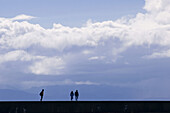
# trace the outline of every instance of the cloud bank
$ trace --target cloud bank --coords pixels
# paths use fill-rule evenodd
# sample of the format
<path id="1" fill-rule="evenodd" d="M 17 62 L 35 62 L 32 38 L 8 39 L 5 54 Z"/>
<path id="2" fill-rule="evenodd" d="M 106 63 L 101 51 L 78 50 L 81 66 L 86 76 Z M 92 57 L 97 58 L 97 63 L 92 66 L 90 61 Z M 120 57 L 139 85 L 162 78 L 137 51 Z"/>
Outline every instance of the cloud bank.
<path id="1" fill-rule="evenodd" d="M 114 21 L 110 21 L 96 22 L 88 21 L 85 26 L 79 27 L 72 27 L 66 26 L 59 24 L 54 23 L 52 28 L 48 29 L 43 28 L 38 24 L 33 24 L 26 21 L 32 19 L 36 17 L 25 15 L 19 15 L 13 18 L 0 18 L 0 70 L 2 73 L 6 70 L 6 66 L 11 66 L 14 62 L 16 66 L 20 66 L 11 72 L 18 71 L 25 74 L 42 75 L 50 75 L 54 76 L 63 75 L 75 74 L 94 73 L 98 73 L 101 67 L 98 68 L 97 66 L 105 65 L 109 66 L 116 63 L 122 62 L 126 65 L 133 63 L 125 60 L 132 59 L 141 59 L 145 60 L 157 58 L 165 58 L 170 57 L 169 53 L 170 49 L 170 0 L 145 0 L 145 4 L 144 8 L 147 13 L 139 13 L 133 18 L 129 18 L 123 17 Z M 139 48 L 137 47 L 151 50 L 148 55 L 145 51 L 140 54 L 131 56 L 127 56 L 127 53 L 133 48 Z M 74 82 L 80 84 L 94 84 L 87 80 L 88 82 L 79 80 L 82 82 Z M 88 68 L 94 65 L 95 68 Z M 134 51 L 134 55 L 138 49 Z"/>

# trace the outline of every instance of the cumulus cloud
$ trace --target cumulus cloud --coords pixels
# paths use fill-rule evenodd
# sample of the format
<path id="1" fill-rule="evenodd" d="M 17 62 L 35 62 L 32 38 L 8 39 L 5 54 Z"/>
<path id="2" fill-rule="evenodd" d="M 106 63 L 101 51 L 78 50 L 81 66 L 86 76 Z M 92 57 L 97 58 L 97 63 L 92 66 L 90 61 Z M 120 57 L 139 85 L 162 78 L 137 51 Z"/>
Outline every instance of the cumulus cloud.
<path id="1" fill-rule="evenodd" d="M 44 58 L 43 60 L 35 62 L 32 66 L 29 67 L 32 73 L 36 74 L 40 75 L 38 74 L 47 75 L 51 75 L 49 74 L 54 75 L 52 74 L 57 75 L 64 73 L 62 72 L 61 73 L 61 69 L 63 71 L 63 70 L 65 67 L 65 65 L 64 67 L 65 63 L 61 58 L 57 58 L 53 57 L 54 58 Z"/>
<path id="2" fill-rule="evenodd" d="M 169 0 L 145 0 L 145 4 L 144 9 L 147 11 L 144 13 L 139 13 L 133 18 L 128 18 L 124 17 L 115 21 L 110 21 L 96 22 L 88 21 L 87 24 L 81 27 L 72 27 L 66 26 L 59 24 L 54 23 L 52 28 L 46 29 L 37 24 L 32 24 L 24 20 L 30 20 L 36 17 L 24 15 L 20 15 L 10 19 L 8 18 L 0 18 L 0 65 L 4 64 L 4 63 L 13 61 L 22 62 L 31 62 L 25 64 L 27 68 L 27 72 L 37 75 L 62 75 L 72 73 L 76 73 L 76 69 L 83 67 L 85 71 L 89 71 L 90 64 L 94 64 L 94 60 L 99 62 L 95 65 L 101 64 L 109 64 L 117 62 L 119 58 L 125 57 L 122 54 L 127 52 L 129 48 L 138 47 L 142 47 L 146 48 L 157 45 L 159 53 L 156 53 L 151 51 L 150 55 L 143 55 L 147 58 L 158 58 L 169 57 L 170 41 L 170 5 Z M 92 84 L 89 82 L 77 82 L 77 84 Z M 92 71 L 96 73 L 98 69 Z M 131 62 L 125 61 L 129 64 Z"/>
<path id="3" fill-rule="evenodd" d="M 145 3 L 144 9 L 146 9 L 148 11 L 152 12 L 156 12 L 162 9 L 162 0 L 155 0 L 153 1 L 149 0 L 145 0 L 146 4 Z"/>
<path id="4" fill-rule="evenodd" d="M 22 50 L 14 50 L 16 51 L 11 51 L 4 54 L 0 55 L 0 63 L 10 62 L 11 61 L 30 61 L 38 59 L 42 59 L 44 57 L 38 56 L 33 56 Z"/>
<path id="5" fill-rule="evenodd" d="M 149 0 L 145 0 L 145 4 L 144 9 L 148 11 L 149 12 L 155 12 L 168 11 L 170 10 L 169 5 L 170 1 L 168 0 L 155 0 L 153 1 Z"/>
<path id="6" fill-rule="evenodd" d="M 153 0 L 155 1 L 151 0 L 153 1 L 149 0 L 145 0 L 145 4 L 144 9 L 150 14 L 148 15 L 154 19 L 152 20 L 154 20 L 162 24 L 169 24 L 170 22 L 169 23 L 170 15 L 169 17 L 170 10 L 170 6 L 169 8 L 170 1 L 166 0 Z"/>

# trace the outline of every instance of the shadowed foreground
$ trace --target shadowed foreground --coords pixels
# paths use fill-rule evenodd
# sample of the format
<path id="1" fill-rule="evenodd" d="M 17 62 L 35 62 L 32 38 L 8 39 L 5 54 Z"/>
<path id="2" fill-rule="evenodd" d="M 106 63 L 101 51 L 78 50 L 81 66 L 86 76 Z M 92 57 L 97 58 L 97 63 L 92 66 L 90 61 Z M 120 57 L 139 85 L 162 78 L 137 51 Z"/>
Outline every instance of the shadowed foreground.
<path id="1" fill-rule="evenodd" d="M 170 101 L 77 101 L 79 102 L 73 101 L 74 102 L 68 101 L 46 101 L 42 102 L 32 101 L 13 101 L 11 102 L 0 102 L 0 113 L 163 113 L 168 112 L 170 113 Z"/>

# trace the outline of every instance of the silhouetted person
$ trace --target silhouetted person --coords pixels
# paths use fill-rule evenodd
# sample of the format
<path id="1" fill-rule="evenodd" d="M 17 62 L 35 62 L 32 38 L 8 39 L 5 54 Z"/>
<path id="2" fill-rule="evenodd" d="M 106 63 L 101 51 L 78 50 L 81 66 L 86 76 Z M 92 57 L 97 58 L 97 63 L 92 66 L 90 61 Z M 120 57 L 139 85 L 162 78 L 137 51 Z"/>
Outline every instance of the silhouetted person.
<path id="1" fill-rule="evenodd" d="M 77 101 L 78 100 L 78 96 L 79 96 L 78 90 L 76 90 L 75 95 L 75 100 Z"/>
<path id="2" fill-rule="evenodd" d="M 70 94 L 71 98 L 71 102 L 73 100 L 74 94 L 72 90 Z"/>
<path id="3" fill-rule="evenodd" d="M 44 89 L 43 88 L 39 95 L 41 96 L 40 102 L 41 101 L 42 101 L 44 93 Z"/>

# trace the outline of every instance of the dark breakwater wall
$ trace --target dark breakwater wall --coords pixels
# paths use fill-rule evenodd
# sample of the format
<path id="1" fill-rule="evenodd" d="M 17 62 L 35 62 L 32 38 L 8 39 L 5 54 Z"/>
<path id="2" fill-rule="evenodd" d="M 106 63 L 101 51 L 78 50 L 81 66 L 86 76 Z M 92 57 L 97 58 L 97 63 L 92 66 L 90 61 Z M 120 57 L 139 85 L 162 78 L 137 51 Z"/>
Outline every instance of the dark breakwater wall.
<path id="1" fill-rule="evenodd" d="M 72 101 L 74 102 L 68 101 L 46 101 L 42 102 L 34 101 L 18 101 L 14 102 L 0 102 L 0 113 L 166 113 L 170 113 L 170 101 L 77 101 L 79 102 Z"/>

